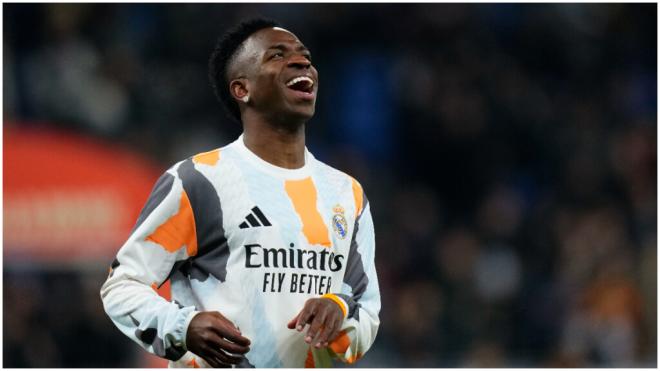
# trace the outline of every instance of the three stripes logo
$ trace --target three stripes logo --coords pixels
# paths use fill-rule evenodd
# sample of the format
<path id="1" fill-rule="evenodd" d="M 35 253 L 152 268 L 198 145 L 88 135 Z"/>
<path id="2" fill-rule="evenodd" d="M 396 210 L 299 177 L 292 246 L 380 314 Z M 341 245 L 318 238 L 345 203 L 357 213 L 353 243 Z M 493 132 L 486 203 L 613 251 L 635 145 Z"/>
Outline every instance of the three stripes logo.
<path id="1" fill-rule="evenodd" d="M 251 209 L 252 213 L 249 214 L 245 217 L 246 221 L 243 221 L 239 226 L 240 229 L 244 229 L 252 227 L 271 226 L 271 224 L 266 217 L 259 208 L 256 206 Z"/>

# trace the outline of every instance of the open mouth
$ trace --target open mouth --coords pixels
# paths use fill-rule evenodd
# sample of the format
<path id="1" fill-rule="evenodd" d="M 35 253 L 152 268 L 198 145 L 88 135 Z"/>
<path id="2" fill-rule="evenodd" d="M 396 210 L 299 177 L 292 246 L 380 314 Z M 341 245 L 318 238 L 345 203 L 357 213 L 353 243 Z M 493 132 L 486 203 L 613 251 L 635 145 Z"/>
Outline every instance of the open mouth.
<path id="1" fill-rule="evenodd" d="M 307 93 L 312 93 L 313 91 L 314 81 L 310 78 L 306 76 L 300 76 L 292 79 L 287 82 L 286 85 L 288 88 L 297 91 Z"/>

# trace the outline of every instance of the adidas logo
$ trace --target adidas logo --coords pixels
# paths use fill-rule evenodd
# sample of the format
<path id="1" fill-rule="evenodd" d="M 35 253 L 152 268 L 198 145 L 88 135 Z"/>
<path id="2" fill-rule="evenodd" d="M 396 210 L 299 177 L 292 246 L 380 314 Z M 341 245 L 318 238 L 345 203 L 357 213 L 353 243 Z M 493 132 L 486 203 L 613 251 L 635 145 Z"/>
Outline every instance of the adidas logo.
<path id="1" fill-rule="evenodd" d="M 244 229 L 252 227 L 267 226 L 271 226 L 271 224 L 259 208 L 256 206 L 251 209 L 253 212 L 249 214 L 245 217 L 246 221 L 243 221 L 239 226 L 240 229 Z"/>

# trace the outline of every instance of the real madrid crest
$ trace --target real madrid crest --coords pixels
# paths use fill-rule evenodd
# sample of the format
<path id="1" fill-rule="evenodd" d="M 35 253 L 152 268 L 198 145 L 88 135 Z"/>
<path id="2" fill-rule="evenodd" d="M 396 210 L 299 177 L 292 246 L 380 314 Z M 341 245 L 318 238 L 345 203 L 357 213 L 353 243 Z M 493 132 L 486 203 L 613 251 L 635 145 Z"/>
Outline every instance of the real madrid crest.
<path id="1" fill-rule="evenodd" d="M 348 232 L 347 227 L 347 223 L 344 214 L 345 210 L 341 205 L 337 204 L 333 209 L 334 214 L 332 220 L 332 225 L 334 231 L 340 239 L 345 239 Z"/>

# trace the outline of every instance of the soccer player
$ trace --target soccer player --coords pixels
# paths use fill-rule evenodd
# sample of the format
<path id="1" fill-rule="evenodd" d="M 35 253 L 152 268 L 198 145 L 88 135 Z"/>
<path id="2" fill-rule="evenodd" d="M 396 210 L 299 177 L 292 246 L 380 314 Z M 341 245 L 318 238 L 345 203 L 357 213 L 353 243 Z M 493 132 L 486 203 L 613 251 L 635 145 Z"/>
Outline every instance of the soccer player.
<path id="1" fill-rule="evenodd" d="M 305 124 L 314 115 L 319 76 L 312 64 L 310 52 L 295 35 L 270 21 L 258 19 L 241 23 L 221 38 L 210 59 L 210 76 L 216 95 L 243 127 L 243 133 L 236 141 L 222 148 L 195 155 L 172 166 L 158 180 L 129 238 L 119 251 L 100 293 L 106 312 L 120 330 L 150 352 L 170 360 L 170 367 L 330 367 L 334 358 L 351 364 L 362 356 L 373 343 L 379 324 L 380 296 L 374 262 L 374 233 L 370 205 L 358 181 L 316 160 L 305 146 Z M 172 302 L 158 296 L 154 290 L 170 279 Z"/>

